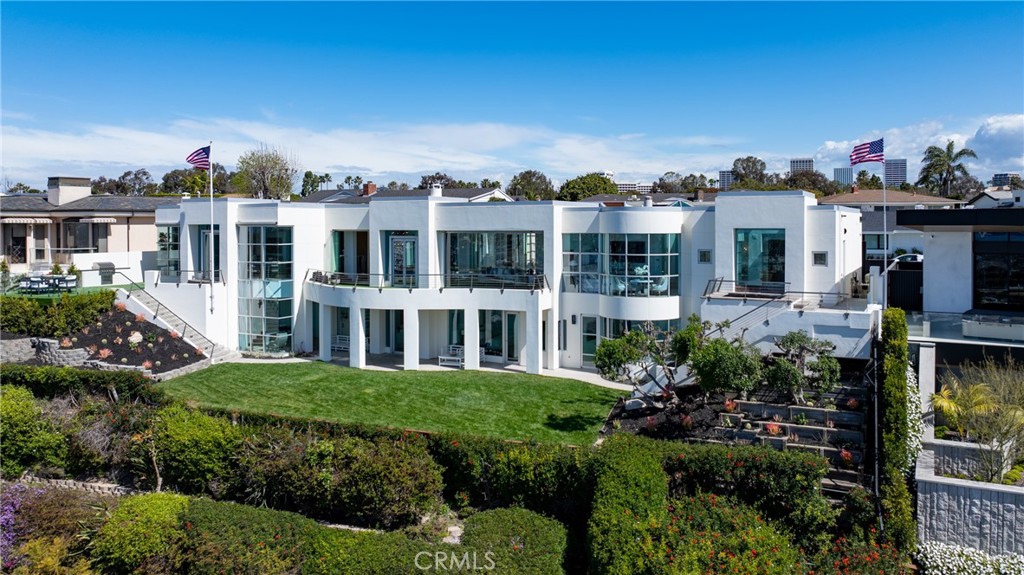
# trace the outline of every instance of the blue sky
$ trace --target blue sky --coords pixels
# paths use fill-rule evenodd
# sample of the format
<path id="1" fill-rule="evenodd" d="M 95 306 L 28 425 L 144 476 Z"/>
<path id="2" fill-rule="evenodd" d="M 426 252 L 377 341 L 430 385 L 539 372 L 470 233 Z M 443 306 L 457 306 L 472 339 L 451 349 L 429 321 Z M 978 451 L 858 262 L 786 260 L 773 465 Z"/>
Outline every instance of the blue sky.
<path id="1" fill-rule="evenodd" d="M 388 182 L 418 183 L 420 175 L 441 170 L 459 179 L 508 179 L 522 169 L 539 169 L 558 182 L 589 171 L 614 171 L 619 181 L 651 181 L 668 170 L 715 176 L 738 156 L 757 155 L 774 171 L 786 172 L 791 157 L 814 157 L 820 172 L 845 165 L 853 144 L 885 136 L 887 158 L 905 157 L 914 176 L 925 147 L 952 139 L 979 152 L 971 173 L 986 181 L 995 172 L 1024 171 L 1024 2 L 725 3 L 478 3 L 10 2 L 0 4 L 0 111 L 4 178 L 42 188 L 48 175 L 116 177 L 128 169 L 147 168 L 158 179 L 167 170 L 185 167 L 184 156 L 213 139 L 215 160 L 231 167 L 242 153 L 262 143 L 288 153 L 304 169 Z"/>

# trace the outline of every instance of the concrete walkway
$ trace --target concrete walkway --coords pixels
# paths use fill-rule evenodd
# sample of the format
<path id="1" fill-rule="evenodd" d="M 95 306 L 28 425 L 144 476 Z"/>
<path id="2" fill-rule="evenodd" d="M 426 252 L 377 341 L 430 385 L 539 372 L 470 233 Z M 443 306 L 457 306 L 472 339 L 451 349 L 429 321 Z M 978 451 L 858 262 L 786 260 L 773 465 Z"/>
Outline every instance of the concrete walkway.
<path id="1" fill-rule="evenodd" d="M 610 389 L 626 392 L 632 391 L 632 386 L 621 383 L 609 381 L 603 378 L 595 371 L 563 368 L 552 370 L 543 368 L 541 376 L 554 377 L 574 380 Z M 380 355 L 368 355 L 365 369 L 383 371 L 403 371 L 402 366 L 403 356 L 396 354 L 384 354 Z M 278 359 L 246 358 L 233 359 L 228 363 L 296 363 L 320 361 L 316 358 L 310 358 L 289 357 Z M 526 373 L 524 366 L 514 364 L 502 365 L 490 363 L 483 363 L 479 371 L 514 373 Z M 436 359 L 420 362 L 419 369 L 423 371 L 449 371 L 457 368 L 440 366 L 436 365 Z M 345 354 L 333 356 L 331 363 L 344 367 L 348 366 L 348 359 Z"/>

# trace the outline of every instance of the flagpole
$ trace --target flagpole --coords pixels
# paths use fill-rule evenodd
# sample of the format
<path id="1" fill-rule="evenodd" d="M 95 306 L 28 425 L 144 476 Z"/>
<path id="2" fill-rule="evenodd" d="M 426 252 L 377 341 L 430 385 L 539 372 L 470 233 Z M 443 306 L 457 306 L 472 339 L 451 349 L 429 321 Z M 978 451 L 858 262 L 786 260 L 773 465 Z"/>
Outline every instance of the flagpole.
<path id="1" fill-rule="evenodd" d="M 209 261 L 210 279 L 210 313 L 213 314 L 214 310 L 214 294 L 215 268 L 214 270 L 215 255 L 214 251 L 216 246 L 215 239 L 214 207 L 213 198 L 213 172 L 212 149 L 212 141 L 210 141 L 209 167 L 208 169 L 210 212 Z"/>
<path id="2" fill-rule="evenodd" d="M 885 162 L 884 157 L 880 162 L 883 168 L 882 180 L 883 186 L 883 234 L 885 257 L 885 288 L 882 295 L 882 301 L 883 309 L 887 308 L 888 276 L 888 266 L 890 265 L 889 256 L 890 238 L 887 227 L 887 192 L 885 178 Z"/>

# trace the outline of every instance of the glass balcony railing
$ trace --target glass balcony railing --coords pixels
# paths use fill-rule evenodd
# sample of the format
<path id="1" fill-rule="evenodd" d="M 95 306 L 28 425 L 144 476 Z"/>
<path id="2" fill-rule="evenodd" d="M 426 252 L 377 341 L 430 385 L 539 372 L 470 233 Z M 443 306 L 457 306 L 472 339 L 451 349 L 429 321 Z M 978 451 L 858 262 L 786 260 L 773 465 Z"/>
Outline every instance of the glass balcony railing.
<path id="1" fill-rule="evenodd" d="M 929 312 L 907 312 L 908 333 L 909 337 L 970 341 L 989 340 L 1020 344 L 1024 345 L 1024 315 L 1007 315 L 993 312 L 951 313 Z"/>

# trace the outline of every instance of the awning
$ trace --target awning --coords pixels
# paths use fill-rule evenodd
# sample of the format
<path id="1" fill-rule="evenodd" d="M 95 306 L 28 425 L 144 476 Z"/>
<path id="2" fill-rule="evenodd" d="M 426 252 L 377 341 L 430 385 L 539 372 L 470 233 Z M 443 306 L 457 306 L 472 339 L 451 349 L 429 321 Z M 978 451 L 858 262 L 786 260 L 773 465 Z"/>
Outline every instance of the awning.
<path id="1" fill-rule="evenodd" d="M 8 218 L 3 218 L 0 223 L 5 224 L 32 224 L 36 222 L 36 218 L 13 217 Z"/>
<path id="2" fill-rule="evenodd" d="M 53 223 L 51 219 L 47 218 L 34 218 L 34 223 L 39 224 L 49 224 Z"/>
<path id="3" fill-rule="evenodd" d="M 110 217 L 95 217 L 91 218 L 82 218 L 78 221 L 81 223 L 94 223 L 109 224 L 113 224 L 117 222 L 116 218 Z"/>

